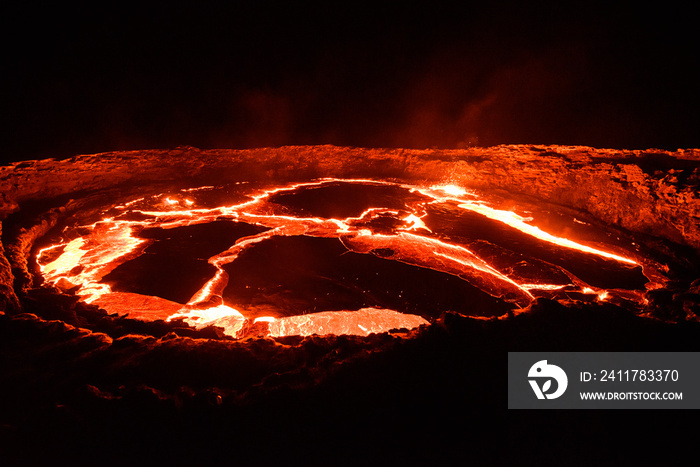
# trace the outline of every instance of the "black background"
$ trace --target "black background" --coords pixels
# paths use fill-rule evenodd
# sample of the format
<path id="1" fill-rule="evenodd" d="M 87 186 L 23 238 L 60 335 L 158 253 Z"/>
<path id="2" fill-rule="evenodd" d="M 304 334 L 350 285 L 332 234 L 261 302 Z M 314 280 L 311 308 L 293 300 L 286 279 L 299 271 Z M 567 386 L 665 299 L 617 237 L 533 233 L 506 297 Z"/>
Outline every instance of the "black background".
<path id="1" fill-rule="evenodd" d="M 571 144 L 630 149 L 700 147 L 697 37 L 690 2 L 681 7 L 671 2 L 529 2 L 500 1 L 466 2 L 192 2 L 96 2 L 86 4 L 23 2 L 21 6 L 4 7 L 0 22 L 2 98 L 1 148 L 3 162 L 115 150 L 161 148 L 188 145 L 204 148 L 241 148 L 295 144 L 328 144 L 377 147 L 459 147 L 507 143 Z"/>

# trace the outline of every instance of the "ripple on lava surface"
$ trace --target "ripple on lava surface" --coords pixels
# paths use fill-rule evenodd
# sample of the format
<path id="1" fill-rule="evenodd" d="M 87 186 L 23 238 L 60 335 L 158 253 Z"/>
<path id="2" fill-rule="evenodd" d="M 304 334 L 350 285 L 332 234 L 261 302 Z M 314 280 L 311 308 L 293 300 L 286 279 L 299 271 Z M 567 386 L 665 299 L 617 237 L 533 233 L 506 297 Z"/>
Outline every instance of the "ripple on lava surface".
<path id="1" fill-rule="evenodd" d="M 235 261 L 224 266 L 224 270 L 231 276 L 223 300 L 250 318 L 263 315 L 290 316 L 314 312 L 379 307 L 422 316 L 430 320 L 449 310 L 473 315 L 498 316 L 513 308 L 513 305 L 489 295 L 456 276 L 391 260 L 387 260 L 370 254 L 349 252 L 338 239 L 295 236 L 291 237 L 275 237 L 255 245 L 242 253 Z"/>
<path id="2" fill-rule="evenodd" d="M 128 292 L 156 296 L 182 304 L 187 303 L 190 299 L 216 272 L 216 268 L 207 262 L 209 258 L 228 249 L 240 238 L 256 234 L 268 229 L 246 223 L 221 220 L 216 222 L 179 227 L 171 229 L 152 228 L 143 230 L 138 236 L 155 241 L 147 247 L 142 255 L 117 267 L 103 278 L 103 282 L 109 284 L 114 292 Z"/>

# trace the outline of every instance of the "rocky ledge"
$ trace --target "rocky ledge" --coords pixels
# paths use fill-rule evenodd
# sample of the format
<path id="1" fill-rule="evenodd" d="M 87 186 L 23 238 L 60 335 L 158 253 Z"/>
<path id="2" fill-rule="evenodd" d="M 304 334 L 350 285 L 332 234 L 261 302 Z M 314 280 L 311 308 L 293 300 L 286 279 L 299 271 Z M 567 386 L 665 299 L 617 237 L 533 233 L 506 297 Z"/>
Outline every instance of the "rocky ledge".
<path id="1" fill-rule="evenodd" d="M 327 177 L 359 177 L 434 182 L 450 181 L 467 187 L 505 190 L 514 194 L 526 195 L 589 212 L 599 220 L 636 232 L 646 233 L 700 249 L 700 200 L 697 192 L 700 181 L 700 149 L 680 149 L 676 151 L 599 149 L 577 146 L 550 146 L 508 145 L 495 147 L 452 150 L 370 149 L 327 146 L 308 146 L 238 150 L 204 150 L 188 147 L 169 150 L 147 150 L 83 155 L 64 160 L 48 159 L 15 163 L 0 168 L 0 214 L 3 218 L 16 211 L 25 202 L 105 189 L 128 183 L 151 183 L 184 180 L 216 182 L 262 180 L 291 180 Z"/>
<path id="2" fill-rule="evenodd" d="M 629 426 L 676 426 L 680 420 L 668 411 L 657 411 L 653 420 L 644 411 L 592 411 L 573 420 L 570 410 L 526 415 L 505 409 L 507 351 L 696 351 L 700 328 L 697 318 L 700 301 L 699 261 L 700 247 L 700 149 L 635 151 L 556 146 L 504 146 L 458 150 L 369 149 L 318 146 L 231 150 L 174 149 L 121 152 L 22 162 L 0 168 L 0 411 L 0 451 L 10 464 L 33 465 L 68 461 L 75 465 L 99 462 L 113 465 L 154 463 L 199 464 L 225 454 L 245 465 L 315 465 L 464 464 L 595 464 L 623 446 L 635 447 L 622 464 L 669 463 L 667 446 L 694 445 L 693 430 L 655 430 L 655 444 L 664 448 L 658 459 L 638 447 L 639 431 Z M 646 292 L 648 319 L 610 303 L 535 301 L 522 313 L 504 320 L 475 320 L 449 311 L 429 326 L 361 337 L 352 336 L 228 339 L 215 328 L 196 330 L 180 323 L 146 322 L 106 313 L 69 293 L 34 284 L 29 258 L 36 241 L 73 213 L 91 209 L 143 187 L 216 185 L 234 181 L 291 182 L 321 177 L 385 179 L 420 184 L 447 183 L 531 201 L 551 203 L 631 233 L 650 249 L 682 266 L 664 288 Z"/>
<path id="3" fill-rule="evenodd" d="M 35 241 L 53 227 L 60 216 L 85 206 L 89 200 L 121 187 L 190 183 L 194 186 L 238 181 L 287 182 L 327 177 L 383 179 L 416 183 L 450 183 L 483 191 L 491 191 L 574 209 L 599 221 L 643 236 L 658 250 L 666 250 L 668 244 L 688 250 L 691 259 L 700 252 L 700 149 L 660 150 L 620 150 L 573 146 L 509 145 L 455 150 L 370 149 L 327 146 L 300 146 L 243 150 L 202 150 L 190 147 L 82 155 L 63 160 L 49 159 L 19 162 L 0 168 L 0 218 L 13 227 L 2 236 L 4 251 L 0 248 L 0 304 L 6 309 L 18 309 L 16 292 L 31 286 L 31 276 L 27 267 L 27 258 Z"/>

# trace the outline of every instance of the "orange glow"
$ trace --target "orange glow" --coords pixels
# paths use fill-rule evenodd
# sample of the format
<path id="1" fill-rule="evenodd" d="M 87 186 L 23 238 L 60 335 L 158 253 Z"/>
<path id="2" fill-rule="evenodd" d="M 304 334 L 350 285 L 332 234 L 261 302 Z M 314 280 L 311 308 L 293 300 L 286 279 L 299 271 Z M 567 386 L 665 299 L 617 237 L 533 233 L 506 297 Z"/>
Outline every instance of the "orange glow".
<path id="1" fill-rule="evenodd" d="M 187 309 L 179 311 L 166 319 L 167 322 L 178 319 L 181 319 L 198 330 L 208 326 L 219 326 L 224 328 L 224 333 L 232 337 L 236 337 L 247 319 L 237 310 L 222 304 L 217 306 L 206 309 Z"/>
<path id="2" fill-rule="evenodd" d="M 258 317 L 254 319 L 254 323 L 265 322 L 269 322 L 267 323 L 274 322 L 276 319 L 274 317 L 266 316 L 262 316 L 264 317 Z"/>
<path id="3" fill-rule="evenodd" d="M 68 272 L 78 264 L 85 252 L 82 248 L 85 244 L 84 238 L 77 238 L 65 244 L 54 245 L 40 250 L 38 254 L 39 257 L 51 250 L 64 246 L 63 254 L 53 261 L 40 267 L 41 273 L 48 277 L 64 277 Z"/>
<path id="4" fill-rule="evenodd" d="M 439 191 L 451 196 L 456 197 L 462 197 L 467 195 L 469 193 L 461 187 L 454 185 L 450 184 L 448 185 L 439 185 L 431 186 L 431 190 Z"/>
<path id="5" fill-rule="evenodd" d="M 634 265 L 638 264 L 635 260 L 581 244 L 566 238 L 558 237 L 543 231 L 535 226 L 528 224 L 532 219 L 525 218 L 512 211 L 500 210 L 488 206 L 478 199 L 472 200 L 464 200 L 466 196 L 474 197 L 476 195 L 454 185 L 445 185 L 443 186 L 435 186 L 421 192 L 428 194 L 432 192 L 443 192 L 451 196 L 440 198 L 444 201 L 451 200 L 459 202 L 460 208 L 478 213 L 490 219 L 499 221 L 519 231 L 543 241 L 555 244 L 564 247 Z"/>
<path id="6" fill-rule="evenodd" d="M 128 260 L 129 255 L 141 248 L 145 248 L 147 241 L 132 236 L 132 228 L 130 222 L 115 221 L 110 218 L 103 221 L 93 224 L 91 233 L 85 237 L 77 238 L 66 243 L 52 246 L 39 251 L 38 258 L 49 250 L 57 247 L 64 246 L 64 251 L 58 258 L 51 262 L 42 266 L 40 261 L 40 269 L 45 279 L 53 284 L 62 279 L 80 287 L 76 293 L 82 297 L 85 302 L 90 303 L 99 297 L 111 291 L 108 285 L 100 283 L 101 279 L 119 265 Z"/>
<path id="7" fill-rule="evenodd" d="M 362 230 L 354 236 L 343 237 L 344 244 L 353 251 L 367 253 L 377 248 L 385 248 L 394 251 L 392 259 L 448 273 L 464 279 L 490 294 L 496 297 L 506 297 L 525 307 L 534 297 L 518 284 L 492 267 L 466 248 L 419 235 L 406 232 L 401 232 L 396 235 L 387 235 L 375 234 L 368 230 Z"/>
<path id="8" fill-rule="evenodd" d="M 392 310 L 371 308 L 364 308 L 356 311 L 321 312 L 282 318 L 270 322 L 269 327 L 270 337 L 281 337 L 295 335 L 307 336 L 314 334 L 340 334 L 365 336 L 374 333 L 379 333 L 401 328 L 412 329 L 424 324 L 429 324 L 426 320 L 419 316 L 401 313 Z"/>
<path id="9" fill-rule="evenodd" d="M 560 290 L 566 287 L 567 285 L 544 284 L 521 284 L 521 287 L 529 291 L 532 290 Z"/>
<path id="10" fill-rule="evenodd" d="M 432 232 L 425 224 L 422 219 L 414 214 L 410 214 L 403 218 L 403 221 L 410 224 L 410 226 L 400 230 L 412 231 L 413 230 L 423 229 L 429 232 Z"/>
<path id="11" fill-rule="evenodd" d="M 243 307 L 239 310 L 223 302 L 223 293 L 230 279 L 222 267 L 237 260 L 243 252 L 276 236 L 306 236 L 339 239 L 349 251 L 362 254 L 379 254 L 387 261 L 396 261 L 456 276 L 486 293 L 524 309 L 538 296 L 555 297 L 564 288 L 597 295 L 600 301 L 619 295 L 616 291 L 593 287 L 573 276 L 553 284 L 522 276 L 508 268 L 498 269 L 489 258 L 479 256 L 475 251 L 440 234 L 439 229 L 425 220 L 428 204 L 446 203 L 502 223 L 535 239 L 562 247 L 632 265 L 640 264 L 629 257 L 550 234 L 531 224 L 532 220 L 514 212 L 493 208 L 478 194 L 452 184 L 425 187 L 360 179 L 324 179 L 249 192 L 247 200 L 238 204 L 196 209 L 200 194 L 212 191 L 214 187 L 189 188 L 178 193 L 161 194 L 151 198 L 142 197 L 113 207 L 119 214 L 80 228 L 87 234 L 40 250 L 36 256 L 44 279 L 51 284 L 73 284 L 84 301 L 97 303 L 109 312 L 124 313 L 130 303 L 138 303 L 140 318 L 148 315 L 148 306 L 167 305 L 164 299 L 138 301 L 138 294 L 113 291 L 101 280 L 117 267 L 142 254 L 153 241 L 137 237 L 135 233 L 144 228 L 173 229 L 179 227 L 213 222 L 222 217 L 267 228 L 264 232 L 232 241 L 230 247 L 205 260 L 217 270 L 192 297 L 175 313 L 168 316 L 167 321 L 181 319 L 196 329 L 212 325 L 223 327 L 227 336 L 238 337 L 248 319 L 268 325 L 270 337 L 323 333 L 365 335 L 397 328 L 413 328 L 427 322 L 424 318 L 387 309 L 366 307 L 358 310 L 329 311 L 277 318 L 270 316 L 256 317 Z M 399 209 L 373 205 L 354 217 L 340 219 L 297 215 L 270 200 L 272 196 L 332 184 L 360 184 L 379 187 L 398 187 L 420 197 Z M 372 222 L 391 219 L 394 223 L 375 232 Z M 135 214 L 141 220 L 127 220 L 126 214 Z M 167 302 L 169 310 L 178 304 Z"/>
<path id="12" fill-rule="evenodd" d="M 497 210 L 477 203 L 466 203 L 458 205 L 462 208 L 476 212 L 490 218 L 504 223 L 520 231 L 538 239 L 564 247 L 569 248 L 596 255 L 635 265 L 639 263 L 631 259 L 624 257 L 605 251 L 586 246 L 565 238 L 557 237 L 541 230 L 538 227 L 527 224 L 528 219 L 523 218 L 515 213 L 508 211 Z"/>

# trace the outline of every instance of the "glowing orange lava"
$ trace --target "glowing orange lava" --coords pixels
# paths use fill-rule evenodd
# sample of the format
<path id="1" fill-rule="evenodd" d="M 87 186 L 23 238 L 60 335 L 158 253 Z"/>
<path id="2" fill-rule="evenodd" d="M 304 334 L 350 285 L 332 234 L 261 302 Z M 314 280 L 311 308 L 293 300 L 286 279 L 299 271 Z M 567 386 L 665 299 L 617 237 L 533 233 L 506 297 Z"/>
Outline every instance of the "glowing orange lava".
<path id="1" fill-rule="evenodd" d="M 535 238 L 561 246 L 600 256 L 635 265 L 638 264 L 635 260 L 606 251 L 590 247 L 576 242 L 569 239 L 555 236 L 543 231 L 537 227 L 526 223 L 532 220 L 523 217 L 511 211 L 499 210 L 488 206 L 478 199 L 474 199 L 475 195 L 468 196 L 470 199 L 465 199 L 469 193 L 452 185 L 445 186 L 432 186 L 431 190 L 443 192 L 450 196 L 440 197 L 441 201 L 445 201 L 452 200 L 460 202 L 459 207 L 463 209 L 475 212 L 491 219 L 496 220 Z"/>
<path id="2" fill-rule="evenodd" d="M 293 316 L 251 316 L 223 301 L 224 290 L 230 279 L 223 267 L 237 260 L 242 253 L 274 237 L 303 236 L 339 239 L 349 251 L 383 258 L 456 276 L 490 295 L 522 308 L 538 297 L 564 297 L 567 291 L 596 294 L 599 300 L 624 299 L 634 295 L 635 291 L 618 292 L 591 286 L 560 266 L 568 279 L 552 283 L 533 281 L 517 272 L 520 262 L 502 270 L 464 245 L 450 240 L 432 225 L 426 224 L 426 208 L 430 205 L 451 205 L 501 223 L 540 242 L 621 263 L 629 267 L 640 266 L 640 259 L 619 253 L 619 246 L 610 251 L 551 234 L 532 224 L 532 220 L 513 211 L 496 209 L 479 195 L 454 185 L 424 187 L 360 179 L 324 179 L 244 193 L 249 198 L 238 204 L 213 207 L 198 207 L 198 196 L 215 191 L 215 187 L 188 188 L 179 192 L 139 198 L 111 207 L 112 215 L 90 225 L 79 227 L 84 234 L 40 250 L 36 257 L 46 282 L 66 290 L 73 289 L 84 301 L 96 303 L 109 312 L 125 314 L 138 310 L 138 318 L 148 318 L 148 307 L 153 307 L 153 318 L 163 318 L 163 309 L 170 310 L 166 320 L 180 319 L 197 328 L 214 325 L 222 327 L 227 335 L 238 337 L 248 321 L 267 324 L 269 336 L 302 335 L 321 333 L 365 335 L 374 332 L 384 332 L 394 328 L 412 328 L 428 322 L 423 317 L 375 307 L 365 307 L 354 310 L 324 311 Z M 266 228 L 263 232 L 233 241 L 229 247 L 206 260 L 216 271 L 184 305 L 162 299 L 144 300 L 135 293 L 115 292 L 102 279 L 114 269 L 142 254 L 153 241 L 139 237 L 139 232 L 146 228 L 167 230 L 185 226 L 210 223 L 220 219 L 228 219 Z M 304 189 L 340 186 L 344 184 L 375 187 L 394 187 L 419 197 L 401 207 L 373 206 L 354 216 L 343 218 L 316 217 L 298 214 L 294 210 L 271 201 L 276 196 L 295 193 Z"/>

